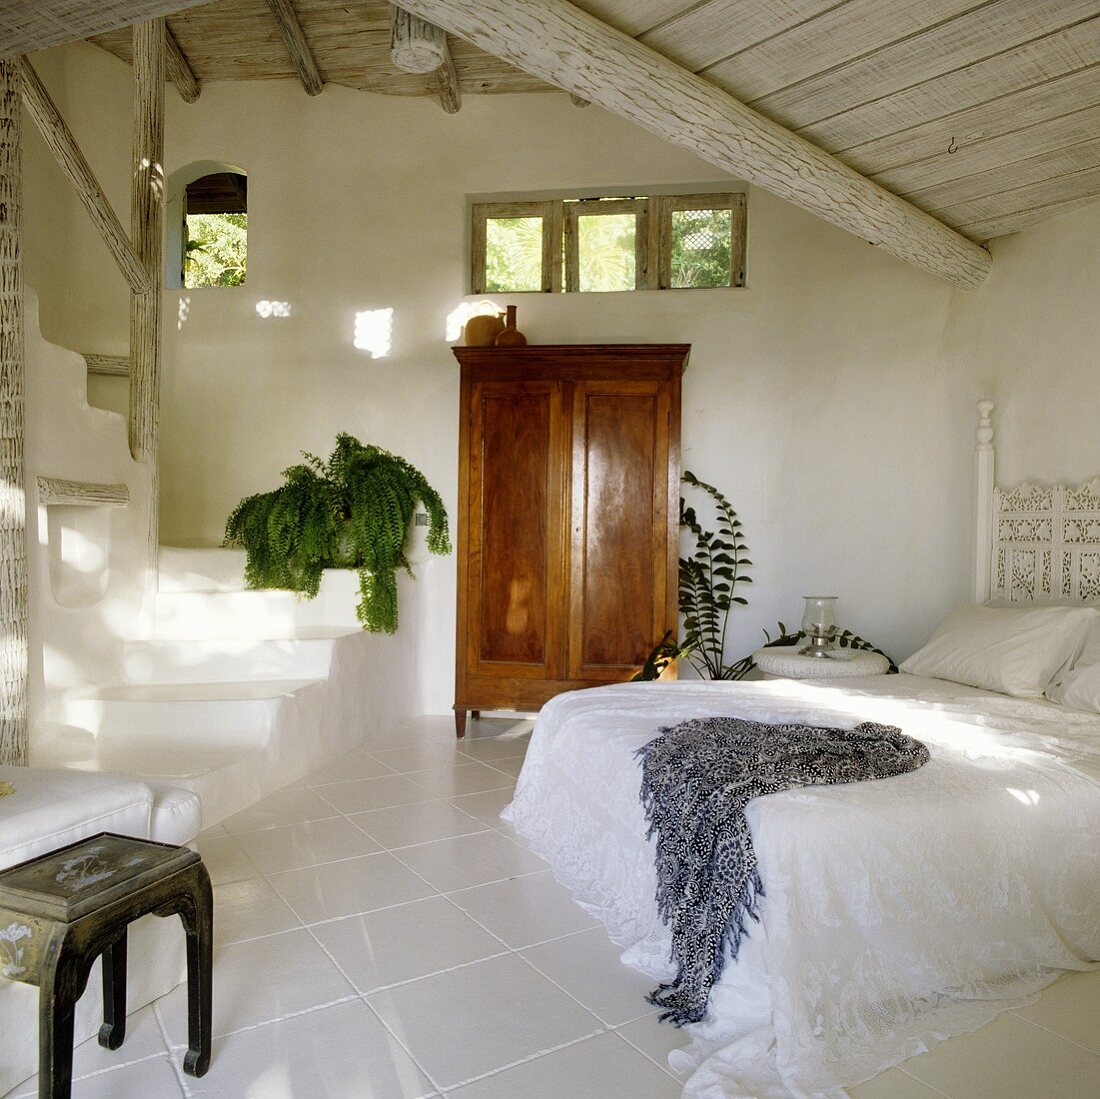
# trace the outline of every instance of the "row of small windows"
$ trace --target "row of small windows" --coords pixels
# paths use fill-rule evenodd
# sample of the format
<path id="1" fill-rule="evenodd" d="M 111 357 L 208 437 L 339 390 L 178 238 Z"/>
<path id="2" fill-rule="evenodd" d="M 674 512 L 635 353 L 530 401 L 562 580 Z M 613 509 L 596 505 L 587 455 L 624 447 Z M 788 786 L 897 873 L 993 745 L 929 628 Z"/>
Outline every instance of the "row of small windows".
<path id="1" fill-rule="evenodd" d="M 641 196 L 473 204 L 471 208 L 471 292 L 475 294 L 501 292 L 606 292 L 642 289 L 690 289 L 745 286 L 746 207 L 744 193 Z"/>
<path id="2" fill-rule="evenodd" d="M 563 199 L 474 204 L 471 209 L 471 293 L 511 292 L 608 292 L 641 289 L 691 289 L 745 286 L 746 195 L 735 193 Z M 221 170 L 207 172 L 177 188 L 169 203 L 168 286 L 187 288 L 238 286 L 245 283 L 247 263 L 247 175 L 224 165 Z"/>

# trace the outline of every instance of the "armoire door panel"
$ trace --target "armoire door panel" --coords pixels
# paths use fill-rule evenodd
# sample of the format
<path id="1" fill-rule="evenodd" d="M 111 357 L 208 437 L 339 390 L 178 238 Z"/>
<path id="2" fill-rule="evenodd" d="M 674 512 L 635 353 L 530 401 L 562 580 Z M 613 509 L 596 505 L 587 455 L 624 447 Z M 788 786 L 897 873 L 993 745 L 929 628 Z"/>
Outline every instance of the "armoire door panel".
<path id="1" fill-rule="evenodd" d="M 658 381 L 576 383 L 573 400 L 574 438 L 573 446 L 571 588 L 572 595 L 569 674 L 576 678 L 603 680 L 616 673 L 629 674 L 642 663 L 665 629 L 668 522 L 667 508 L 669 403 L 665 389 Z"/>
<path id="2" fill-rule="evenodd" d="M 471 456 L 469 578 L 474 628 L 469 673 L 494 672 L 498 674 L 544 676 L 557 661 L 561 631 L 549 625 L 548 601 L 553 583 L 551 572 L 560 571 L 560 554 L 554 538 L 560 522 L 560 495 L 552 447 L 560 413 L 558 388 L 551 382 L 507 386 L 483 385 L 474 387 L 471 431 L 478 444 Z"/>

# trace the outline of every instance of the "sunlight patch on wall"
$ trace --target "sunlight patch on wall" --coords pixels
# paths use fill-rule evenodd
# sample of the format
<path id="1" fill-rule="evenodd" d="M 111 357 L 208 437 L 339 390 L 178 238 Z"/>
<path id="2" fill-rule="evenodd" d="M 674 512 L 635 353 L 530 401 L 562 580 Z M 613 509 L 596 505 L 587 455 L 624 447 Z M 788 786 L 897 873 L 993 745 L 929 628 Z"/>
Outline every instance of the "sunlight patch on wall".
<path id="1" fill-rule="evenodd" d="M 394 311 L 392 307 L 380 309 L 356 312 L 353 343 L 355 348 L 369 352 L 372 359 L 384 358 L 389 354 L 392 344 L 393 318 Z"/>
<path id="2" fill-rule="evenodd" d="M 505 313 L 503 307 L 488 299 L 483 299 L 476 302 L 461 302 L 452 312 L 447 315 L 444 339 L 450 344 L 462 338 L 464 327 L 469 318 L 476 315 L 495 315 Z"/>
<path id="3" fill-rule="evenodd" d="M 290 317 L 292 312 L 290 303 L 286 301 L 260 300 L 256 305 L 256 311 L 259 317 L 264 319 L 273 318 L 283 318 Z"/>
<path id="4" fill-rule="evenodd" d="M 187 296 L 181 296 L 178 305 L 177 330 L 181 330 L 189 317 L 190 309 L 190 298 Z"/>

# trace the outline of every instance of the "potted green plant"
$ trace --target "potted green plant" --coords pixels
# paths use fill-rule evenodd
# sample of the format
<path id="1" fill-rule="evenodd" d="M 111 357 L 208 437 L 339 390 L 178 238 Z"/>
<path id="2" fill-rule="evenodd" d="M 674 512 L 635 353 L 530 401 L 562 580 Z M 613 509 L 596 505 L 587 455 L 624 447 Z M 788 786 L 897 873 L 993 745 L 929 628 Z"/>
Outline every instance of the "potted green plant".
<path id="1" fill-rule="evenodd" d="M 429 518 L 427 549 L 435 555 L 451 552 L 446 511 L 440 497 L 418 469 L 404 459 L 376 446 L 362 444 L 349 434 L 341 433 L 327 461 L 303 451 L 304 462 L 284 470 L 285 483 L 273 491 L 245 497 L 226 521 L 225 545 L 243 547 L 246 553 L 245 578 L 250 587 L 291 590 L 309 599 L 317 595 L 324 568 L 358 569 L 360 597 L 356 615 L 367 631 L 394 633 L 398 624 L 396 569 L 412 572 L 405 551 L 416 503 L 421 502 Z"/>
<path id="2" fill-rule="evenodd" d="M 685 470 L 682 483 L 705 494 L 713 507 L 717 531 L 705 529 L 694 507 L 680 499 L 680 526 L 694 537 L 694 547 L 689 556 L 679 558 L 678 604 L 683 621 L 683 641 L 677 642 L 670 630 L 656 645 L 633 680 L 637 681 L 657 680 L 672 661 L 686 659 L 704 680 L 739 680 L 756 668 L 751 654 L 726 664 L 725 653 L 729 616 L 736 607 L 748 604 L 746 599 L 738 594 L 739 586 L 752 582 L 745 569 L 752 565 L 742 531 L 741 521 L 727 498 L 718 489 Z M 838 633 L 835 642 L 841 647 L 887 654 L 846 628 Z M 765 629 L 766 647 L 794 645 L 805 636 L 801 631 L 789 631 L 781 621 L 775 638 Z M 891 672 L 897 672 L 896 664 L 888 657 Z"/>

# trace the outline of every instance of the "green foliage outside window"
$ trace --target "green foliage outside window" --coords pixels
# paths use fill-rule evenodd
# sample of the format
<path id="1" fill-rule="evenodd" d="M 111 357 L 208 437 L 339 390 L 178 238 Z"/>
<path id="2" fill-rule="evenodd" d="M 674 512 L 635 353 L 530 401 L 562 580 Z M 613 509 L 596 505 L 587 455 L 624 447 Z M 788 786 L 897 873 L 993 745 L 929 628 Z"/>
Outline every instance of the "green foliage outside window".
<path id="1" fill-rule="evenodd" d="M 539 217 L 489 218 L 486 224 L 486 292 L 508 292 L 539 291 L 542 287 L 542 257 L 543 219 Z"/>
<path id="2" fill-rule="evenodd" d="M 636 222 L 635 214 L 612 214 L 583 215 L 578 218 L 579 272 L 579 289 L 583 292 L 601 292 L 634 290 L 636 282 L 636 254 L 635 250 Z"/>
<path id="3" fill-rule="evenodd" d="M 727 209 L 677 210 L 672 212 L 671 227 L 671 287 L 676 288 L 700 288 L 729 286 L 730 280 L 731 211 Z"/>
<path id="4" fill-rule="evenodd" d="M 247 213 L 221 213 L 217 214 L 189 214 L 186 219 L 187 231 L 184 278 L 184 287 L 189 288 L 244 285 L 246 272 L 247 238 Z"/>

